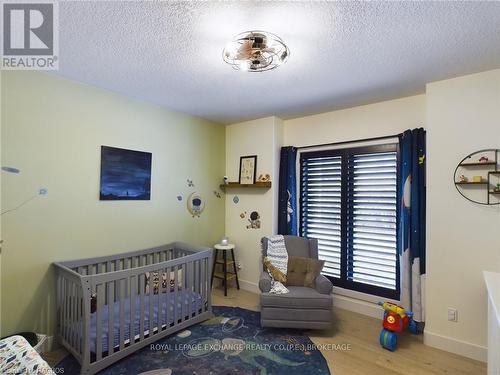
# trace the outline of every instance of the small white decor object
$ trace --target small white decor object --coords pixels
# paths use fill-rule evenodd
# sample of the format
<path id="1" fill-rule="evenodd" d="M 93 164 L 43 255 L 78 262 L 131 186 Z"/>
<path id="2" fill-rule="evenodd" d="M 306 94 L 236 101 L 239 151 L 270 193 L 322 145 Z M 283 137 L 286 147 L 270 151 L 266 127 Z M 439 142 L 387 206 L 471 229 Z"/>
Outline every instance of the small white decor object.
<path id="1" fill-rule="evenodd" d="M 220 244 L 224 246 L 227 246 L 229 244 L 229 240 L 227 236 L 224 236 L 221 240 Z"/>

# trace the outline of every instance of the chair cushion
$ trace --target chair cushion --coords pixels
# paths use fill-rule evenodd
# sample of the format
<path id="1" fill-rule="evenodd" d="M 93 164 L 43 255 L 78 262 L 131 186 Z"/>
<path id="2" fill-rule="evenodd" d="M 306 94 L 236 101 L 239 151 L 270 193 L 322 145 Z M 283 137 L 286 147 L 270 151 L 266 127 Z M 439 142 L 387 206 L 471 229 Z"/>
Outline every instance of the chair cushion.
<path id="1" fill-rule="evenodd" d="M 292 256 L 289 256 L 288 260 L 287 271 L 287 275 L 286 286 L 304 286 L 312 288 L 316 287 L 315 286 L 315 280 L 319 275 L 322 269 L 324 264 L 323 260 L 320 261 L 315 259 Z"/>
<path id="2" fill-rule="evenodd" d="M 332 296 L 328 294 L 321 294 L 314 289 L 308 287 L 298 286 L 289 286 L 289 293 L 283 294 L 279 294 L 261 293 L 261 307 L 268 307 L 293 308 L 308 309 L 325 309 L 329 310 L 332 309 Z"/>

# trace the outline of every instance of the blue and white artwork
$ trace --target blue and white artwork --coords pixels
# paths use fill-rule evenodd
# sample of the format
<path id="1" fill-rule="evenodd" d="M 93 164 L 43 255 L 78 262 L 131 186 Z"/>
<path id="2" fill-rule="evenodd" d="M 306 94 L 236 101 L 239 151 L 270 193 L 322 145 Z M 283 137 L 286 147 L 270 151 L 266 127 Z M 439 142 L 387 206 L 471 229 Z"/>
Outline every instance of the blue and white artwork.
<path id="1" fill-rule="evenodd" d="M 150 200 L 152 154 L 147 152 L 142 152 L 105 146 L 101 146 L 101 169 L 100 192 L 100 200 Z"/>

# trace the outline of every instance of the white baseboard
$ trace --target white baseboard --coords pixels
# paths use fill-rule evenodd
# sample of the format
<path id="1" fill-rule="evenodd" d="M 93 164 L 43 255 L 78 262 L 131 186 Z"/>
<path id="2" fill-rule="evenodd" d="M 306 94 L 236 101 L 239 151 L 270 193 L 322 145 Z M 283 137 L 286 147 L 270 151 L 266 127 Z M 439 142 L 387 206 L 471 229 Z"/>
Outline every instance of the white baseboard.
<path id="1" fill-rule="evenodd" d="M 34 347 L 37 352 L 42 354 L 50 351 L 54 350 L 54 336 L 48 336 L 44 334 L 37 334 L 39 340 L 38 344 Z"/>
<path id="2" fill-rule="evenodd" d="M 483 362 L 487 362 L 487 348 L 483 346 L 459 340 L 449 337 L 430 332 L 426 329 L 424 332 L 424 344 L 435 348 L 450 352 L 469 358 Z"/>
<path id="3" fill-rule="evenodd" d="M 355 312 L 364 315 L 379 319 L 382 319 L 383 311 L 380 306 L 372 302 L 364 301 L 346 296 L 339 295 L 337 294 L 333 294 L 333 306 L 339 308 Z"/>
<path id="4" fill-rule="evenodd" d="M 240 279 L 239 281 L 240 287 L 241 289 L 249 291 L 253 293 L 260 294 L 260 290 L 257 283 L 252 282 Z"/>

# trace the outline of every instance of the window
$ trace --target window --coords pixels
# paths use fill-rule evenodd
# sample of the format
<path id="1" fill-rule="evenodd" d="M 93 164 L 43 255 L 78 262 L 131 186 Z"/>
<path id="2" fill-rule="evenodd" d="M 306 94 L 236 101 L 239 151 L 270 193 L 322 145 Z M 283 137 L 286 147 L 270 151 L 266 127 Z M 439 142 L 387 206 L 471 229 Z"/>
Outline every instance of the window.
<path id="1" fill-rule="evenodd" d="M 326 261 L 322 272 L 337 286 L 389 298 L 399 299 L 399 265 L 397 253 L 398 185 L 398 144 L 387 144 L 366 147 L 307 152 L 300 153 L 300 232 L 303 237 L 318 239 L 319 249 L 319 258 Z"/>

